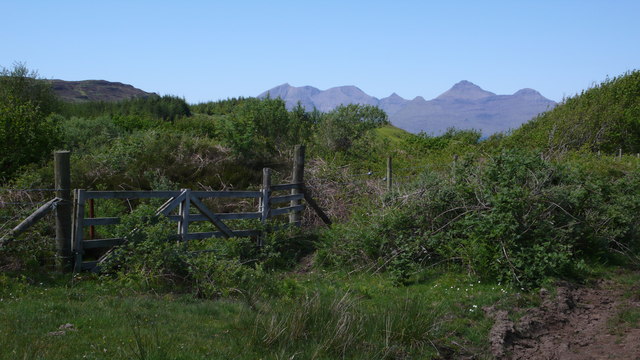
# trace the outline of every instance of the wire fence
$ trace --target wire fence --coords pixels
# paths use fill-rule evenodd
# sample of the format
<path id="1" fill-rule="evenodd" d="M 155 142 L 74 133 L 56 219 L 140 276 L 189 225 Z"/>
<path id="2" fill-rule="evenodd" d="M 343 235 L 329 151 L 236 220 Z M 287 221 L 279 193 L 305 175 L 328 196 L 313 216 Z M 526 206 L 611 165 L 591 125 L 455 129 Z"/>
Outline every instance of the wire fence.
<path id="1" fill-rule="evenodd" d="M 339 220 L 348 218 L 352 207 L 364 200 L 377 201 L 379 205 L 384 205 L 384 196 L 390 191 L 404 191 L 420 180 L 424 175 L 429 173 L 450 174 L 457 164 L 455 156 L 449 162 L 408 164 L 407 162 L 392 166 L 392 188 L 388 188 L 388 172 L 383 167 L 384 163 L 382 158 L 377 169 L 364 169 L 346 166 L 336 167 L 322 160 L 315 159 L 308 162 L 305 173 L 305 186 L 317 195 L 318 202 L 330 216 Z M 19 188 L 1 187 L 0 192 L 0 235 L 11 229 L 41 206 L 54 197 L 56 192 L 62 189 L 44 187 L 40 188 Z M 232 209 L 251 208 L 256 206 L 255 201 L 249 199 L 243 203 L 235 203 L 225 199 L 208 200 L 208 205 L 222 212 Z M 125 199 L 123 207 L 130 211 L 145 201 Z M 287 171 L 272 170 L 275 177 L 289 182 L 291 174 Z M 312 212 L 307 210 L 303 224 L 320 224 Z M 110 216 L 104 213 L 105 206 L 96 206 L 97 216 Z M 202 185 L 204 190 L 214 190 L 210 187 Z M 615 159 L 624 159 L 618 154 L 614 154 Z M 542 160 L 549 161 L 542 153 Z M 637 155 L 633 154 L 633 158 L 637 159 Z"/>

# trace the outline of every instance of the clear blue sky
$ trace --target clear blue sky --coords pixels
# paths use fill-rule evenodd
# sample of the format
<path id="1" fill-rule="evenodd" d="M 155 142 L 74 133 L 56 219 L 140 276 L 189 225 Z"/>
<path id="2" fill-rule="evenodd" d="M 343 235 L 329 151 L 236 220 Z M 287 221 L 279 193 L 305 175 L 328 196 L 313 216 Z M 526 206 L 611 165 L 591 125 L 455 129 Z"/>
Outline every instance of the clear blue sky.
<path id="1" fill-rule="evenodd" d="M 69 80 L 102 79 L 127 83 L 147 91 L 181 96 L 191 103 L 240 96 L 254 96 L 263 91 L 286 82 L 296 86 L 310 85 L 323 89 L 343 85 L 356 85 L 368 94 L 381 98 L 395 92 L 408 100 L 419 95 L 431 100 L 463 78 L 497 94 L 510 94 L 522 88 L 533 88 L 557 102 L 605 79 L 640 67 L 640 0 L 567 1 L 563 0 L 511 1 L 347 1 L 276 1 L 160 1 L 63 1 L 0 0 L 0 66 L 11 67 L 14 62 L 23 62 L 42 77 Z"/>

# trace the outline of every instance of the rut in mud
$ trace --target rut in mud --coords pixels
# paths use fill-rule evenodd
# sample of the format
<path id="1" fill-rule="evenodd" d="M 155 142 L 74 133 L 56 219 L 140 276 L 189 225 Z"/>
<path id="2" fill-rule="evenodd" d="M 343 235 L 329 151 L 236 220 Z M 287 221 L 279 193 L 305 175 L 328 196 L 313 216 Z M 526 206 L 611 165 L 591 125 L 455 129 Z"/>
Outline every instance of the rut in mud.
<path id="1" fill-rule="evenodd" d="M 492 353 L 498 359 L 581 359 L 640 359 L 640 329 L 638 325 L 640 316 L 640 292 L 637 287 L 633 289 L 610 280 L 603 280 L 592 286 L 585 287 L 564 283 L 558 284 L 557 291 L 553 294 L 546 290 L 541 290 L 542 303 L 540 307 L 527 310 L 521 318 L 515 322 L 509 319 L 508 311 L 489 308 L 484 310 L 496 319 L 490 335 Z"/>

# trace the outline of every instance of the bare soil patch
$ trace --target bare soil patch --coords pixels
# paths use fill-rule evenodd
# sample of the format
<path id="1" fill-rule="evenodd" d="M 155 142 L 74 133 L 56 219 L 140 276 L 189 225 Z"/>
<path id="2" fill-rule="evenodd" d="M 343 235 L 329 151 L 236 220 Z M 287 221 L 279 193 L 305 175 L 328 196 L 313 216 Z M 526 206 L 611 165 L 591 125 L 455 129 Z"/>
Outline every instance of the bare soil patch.
<path id="1" fill-rule="evenodd" d="M 602 280 L 591 286 L 578 286 L 567 283 L 558 284 L 557 291 L 553 294 L 544 289 L 541 290 L 542 304 L 536 308 L 528 309 L 519 320 L 513 321 L 506 310 L 484 309 L 496 319 L 490 335 L 492 353 L 498 359 L 619 359 L 640 359 L 640 328 L 636 317 L 640 312 L 640 299 L 638 291 L 610 280 Z"/>

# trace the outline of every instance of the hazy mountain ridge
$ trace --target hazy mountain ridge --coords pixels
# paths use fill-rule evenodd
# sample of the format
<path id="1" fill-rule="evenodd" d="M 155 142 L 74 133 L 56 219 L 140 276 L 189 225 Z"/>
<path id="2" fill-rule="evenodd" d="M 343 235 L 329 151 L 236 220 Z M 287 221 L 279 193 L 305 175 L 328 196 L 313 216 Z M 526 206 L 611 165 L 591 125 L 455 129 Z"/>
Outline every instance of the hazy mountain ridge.
<path id="1" fill-rule="evenodd" d="M 393 125 L 414 133 L 422 131 L 433 134 L 440 134 L 450 127 L 465 129 L 479 129 L 485 136 L 498 132 L 516 128 L 541 113 L 556 107 L 556 102 L 546 98 L 534 89 L 524 88 L 511 95 L 499 95 L 485 90 L 464 79 L 434 99 L 426 101 L 421 95 L 409 101 L 394 93 L 388 97 L 380 99 L 370 96 L 355 86 L 334 87 L 324 91 L 311 86 L 295 87 L 288 84 L 284 84 L 264 92 L 257 97 L 283 98 L 288 108 L 293 108 L 299 102 L 308 110 L 315 108 L 323 112 L 330 111 L 341 104 L 359 104 L 376 105 L 386 111 Z"/>

